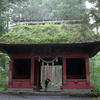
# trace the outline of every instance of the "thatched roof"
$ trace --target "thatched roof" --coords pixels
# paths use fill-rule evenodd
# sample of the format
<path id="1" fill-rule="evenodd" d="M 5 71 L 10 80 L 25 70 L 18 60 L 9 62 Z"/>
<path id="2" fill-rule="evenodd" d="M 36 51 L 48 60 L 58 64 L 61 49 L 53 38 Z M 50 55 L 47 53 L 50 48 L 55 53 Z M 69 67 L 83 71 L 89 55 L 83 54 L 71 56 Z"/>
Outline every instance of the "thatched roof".
<path id="1" fill-rule="evenodd" d="M 94 33 L 90 30 L 88 26 L 81 24 L 71 24 L 63 23 L 57 24 L 51 23 L 47 23 L 43 25 L 43 24 L 30 25 L 26 24 L 18 24 L 15 26 L 7 33 L 1 37 L 0 38 L 0 43 L 9 44 L 57 44 L 61 43 L 59 44 L 80 43 L 87 43 L 91 42 L 100 41 L 100 35 L 98 35 Z"/>

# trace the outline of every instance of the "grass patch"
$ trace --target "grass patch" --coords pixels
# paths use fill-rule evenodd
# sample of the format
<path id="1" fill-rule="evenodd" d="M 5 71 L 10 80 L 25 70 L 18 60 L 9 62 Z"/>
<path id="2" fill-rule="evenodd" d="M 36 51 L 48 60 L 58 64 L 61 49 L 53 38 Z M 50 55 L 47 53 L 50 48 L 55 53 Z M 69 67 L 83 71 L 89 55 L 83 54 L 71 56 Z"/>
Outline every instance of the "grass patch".
<path id="1" fill-rule="evenodd" d="M 4 90 L 6 88 L 4 87 L 0 87 L 0 91 Z"/>

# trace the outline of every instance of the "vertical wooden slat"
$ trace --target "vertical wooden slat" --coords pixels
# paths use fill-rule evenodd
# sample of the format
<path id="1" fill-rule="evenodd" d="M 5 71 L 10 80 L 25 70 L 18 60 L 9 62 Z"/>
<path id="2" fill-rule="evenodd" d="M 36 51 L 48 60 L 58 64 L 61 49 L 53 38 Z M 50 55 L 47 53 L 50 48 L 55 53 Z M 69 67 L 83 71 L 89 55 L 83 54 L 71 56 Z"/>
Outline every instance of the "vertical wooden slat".
<path id="1" fill-rule="evenodd" d="M 46 82 L 45 81 L 45 66 L 42 66 L 42 83 Z"/>
<path id="2" fill-rule="evenodd" d="M 55 66 L 52 66 L 52 82 L 55 83 Z"/>

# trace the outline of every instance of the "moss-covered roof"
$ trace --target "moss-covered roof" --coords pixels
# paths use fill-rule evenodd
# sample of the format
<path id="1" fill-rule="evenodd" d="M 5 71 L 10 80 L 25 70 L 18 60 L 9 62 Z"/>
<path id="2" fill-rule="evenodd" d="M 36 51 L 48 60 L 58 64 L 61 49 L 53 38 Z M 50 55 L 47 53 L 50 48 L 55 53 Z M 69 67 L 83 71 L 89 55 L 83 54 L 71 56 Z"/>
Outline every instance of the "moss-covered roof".
<path id="1" fill-rule="evenodd" d="M 65 23 L 57 24 L 52 23 L 48 23 L 43 25 L 42 24 L 32 25 L 22 24 L 18 24 L 15 26 L 7 33 L 1 37 L 0 38 L 0 43 L 15 44 L 45 44 L 49 43 L 51 44 L 66 43 L 64 44 L 73 43 L 84 43 L 89 42 L 100 41 L 100 35 L 98 35 L 92 32 L 85 26 L 81 24 L 69 24 Z"/>

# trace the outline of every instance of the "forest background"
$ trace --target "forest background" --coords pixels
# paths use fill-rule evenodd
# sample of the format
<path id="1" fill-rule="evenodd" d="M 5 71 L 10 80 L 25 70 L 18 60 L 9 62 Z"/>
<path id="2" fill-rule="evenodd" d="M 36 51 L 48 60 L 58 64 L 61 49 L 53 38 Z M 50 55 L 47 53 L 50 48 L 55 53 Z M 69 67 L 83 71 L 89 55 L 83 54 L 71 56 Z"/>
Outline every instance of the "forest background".
<path id="1" fill-rule="evenodd" d="M 7 33 L 15 24 L 13 20 L 15 19 L 16 20 L 34 20 L 57 19 L 61 19 L 78 20 L 82 20 L 82 24 L 83 23 L 89 26 L 89 28 L 97 34 L 100 34 L 100 0 L 20 0 L 0 0 L 0 36 L 1 36 Z M 92 58 L 89 59 L 90 63 L 90 69 L 91 85 L 94 86 L 95 90 L 100 91 L 100 52 Z M 4 85 L 8 84 L 7 83 L 8 74 L 9 66 L 9 56 L 1 52 L 0 55 L 0 85 L 1 89 L 4 89 Z M 92 8 L 91 6 L 90 9 L 88 4 L 86 8 L 86 3 L 91 4 L 92 4 Z"/>

